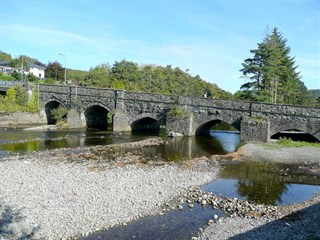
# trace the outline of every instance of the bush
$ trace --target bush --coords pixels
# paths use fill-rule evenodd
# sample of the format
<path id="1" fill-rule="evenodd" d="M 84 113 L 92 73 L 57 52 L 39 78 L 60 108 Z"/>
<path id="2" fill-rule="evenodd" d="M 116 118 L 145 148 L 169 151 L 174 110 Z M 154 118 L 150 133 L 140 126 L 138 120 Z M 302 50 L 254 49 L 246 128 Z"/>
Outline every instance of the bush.
<path id="1" fill-rule="evenodd" d="M 14 88 L 16 92 L 16 103 L 21 106 L 26 106 L 28 103 L 28 94 L 24 87 L 23 86 L 19 84 L 14 87 Z"/>
<path id="2" fill-rule="evenodd" d="M 173 106 L 168 112 L 168 116 L 174 118 L 180 118 L 180 119 L 186 116 L 186 112 L 182 109 L 177 106 Z"/>
<path id="3" fill-rule="evenodd" d="M 68 109 L 63 106 L 58 106 L 60 107 L 51 110 L 51 114 L 58 122 L 66 118 L 67 112 L 68 114 Z"/>

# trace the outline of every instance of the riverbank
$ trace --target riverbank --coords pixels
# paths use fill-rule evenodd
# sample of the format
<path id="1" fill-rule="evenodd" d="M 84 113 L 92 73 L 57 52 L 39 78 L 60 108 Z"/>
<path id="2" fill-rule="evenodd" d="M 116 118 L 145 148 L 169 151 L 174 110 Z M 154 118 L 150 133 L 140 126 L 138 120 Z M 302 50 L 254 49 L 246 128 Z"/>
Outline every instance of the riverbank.
<path id="1" fill-rule="evenodd" d="M 222 156 L 215 156 L 190 160 L 179 163 L 169 163 L 153 160 L 147 162 L 137 154 L 126 150 L 134 148 L 145 147 L 164 143 L 159 137 L 138 142 L 107 146 L 84 147 L 73 149 L 58 149 L 34 153 L 27 155 L 10 157 L 0 160 L 0 168 L 3 169 L 0 179 L 0 212 L 2 217 L 0 228 L 0 239 L 17 239 L 25 237 L 27 239 L 73 239 L 101 229 L 107 229 L 117 225 L 121 225 L 144 216 L 160 214 L 168 203 L 178 199 L 191 202 L 195 190 L 201 194 L 196 196 L 195 200 L 201 203 L 210 195 L 197 190 L 196 186 L 202 185 L 215 179 L 218 175 L 221 161 L 233 159 L 237 161 L 256 156 L 268 156 L 270 161 L 289 161 L 288 154 L 296 150 L 304 157 L 303 151 L 309 158 L 303 158 L 303 163 L 310 161 L 313 165 L 317 163 L 314 157 L 319 157 L 320 149 L 302 149 L 282 148 L 281 153 L 277 152 L 271 145 L 249 143 L 243 146 L 235 153 Z M 228 199 L 216 199 L 216 204 L 223 207 L 235 204 L 233 217 L 224 218 L 217 221 L 213 218 L 209 226 L 199 233 L 194 239 L 289 239 L 313 239 L 320 238 L 319 226 L 320 218 L 320 194 L 314 198 L 302 204 L 286 207 L 268 208 L 268 206 L 259 206 L 249 205 L 245 202 Z M 112 149 L 120 145 L 125 154 L 112 153 Z M 290 159 L 294 162 L 302 161 L 299 157 Z M 268 161 L 265 157 L 259 160 Z M 315 178 L 320 176 L 314 173 Z M 250 208 L 247 213 L 246 207 Z M 276 158 L 271 154 L 275 153 Z"/>
<path id="2" fill-rule="evenodd" d="M 8 113 L 0 112 L 0 127 L 9 127 L 21 125 L 34 124 L 42 124 L 46 123 L 46 118 L 40 115 L 40 113 L 19 112 L 16 112 Z"/>
<path id="3" fill-rule="evenodd" d="M 63 149 L 40 152 L 28 155 L 5 158 L 0 161 L 0 168 L 3 169 L 0 179 L 0 208 L 2 216 L 0 230 L 0 239 L 16 239 L 24 237 L 28 239 L 66 239 L 85 235 L 91 232 L 129 222 L 143 216 L 161 213 L 164 204 L 175 198 L 180 194 L 180 190 L 193 185 L 200 185 L 210 181 L 216 176 L 218 168 L 213 164 L 200 160 L 195 163 L 184 165 L 158 163 L 146 164 L 140 163 L 139 159 L 132 156 L 130 161 L 128 156 L 117 157 L 110 161 L 93 157 L 96 147 L 73 149 Z M 127 144 L 128 147 L 154 144 L 158 144 L 160 140 L 156 139 Z M 108 151 L 109 147 L 98 147 L 98 149 Z M 85 159 L 95 158 L 91 161 Z M 132 158 L 137 160 L 132 162 Z"/>
<path id="4" fill-rule="evenodd" d="M 218 221 L 199 232 L 199 236 L 192 239 L 205 240 L 228 239 L 240 240 L 255 239 L 265 240 L 274 239 L 288 239 L 292 240 L 311 239 L 320 239 L 320 191 L 315 197 L 303 203 L 277 208 L 278 215 L 274 215 L 271 217 L 241 217 L 237 216 L 230 218 L 226 218 L 222 221 Z M 301 170 L 308 174 L 312 174 L 315 178 L 320 179 L 320 147 L 287 147 L 281 146 L 276 143 L 247 143 L 235 152 L 223 157 L 225 159 L 246 160 L 293 164 L 301 164 Z"/>

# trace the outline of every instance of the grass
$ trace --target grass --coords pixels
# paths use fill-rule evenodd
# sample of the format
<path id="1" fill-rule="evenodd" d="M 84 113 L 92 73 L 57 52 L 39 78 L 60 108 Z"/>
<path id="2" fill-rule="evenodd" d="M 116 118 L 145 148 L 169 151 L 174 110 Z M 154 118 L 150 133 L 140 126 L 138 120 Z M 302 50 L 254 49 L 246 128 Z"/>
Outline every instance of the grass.
<path id="1" fill-rule="evenodd" d="M 278 145 L 286 147 L 319 147 L 320 149 L 320 143 L 316 143 L 300 141 L 292 141 L 291 139 L 283 138 L 278 141 L 277 142 Z"/>

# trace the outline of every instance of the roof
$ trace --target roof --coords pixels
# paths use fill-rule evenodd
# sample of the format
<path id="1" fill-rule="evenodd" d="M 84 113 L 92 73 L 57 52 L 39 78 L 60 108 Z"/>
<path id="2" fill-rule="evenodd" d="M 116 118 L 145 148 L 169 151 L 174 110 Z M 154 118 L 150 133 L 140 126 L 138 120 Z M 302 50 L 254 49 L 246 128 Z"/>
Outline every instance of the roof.
<path id="1" fill-rule="evenodd" d="M 3 66 L 9 66 L 10 65 L 10 61 L 5 60 L 1 60 L 3 61 L 0 61 L 0 65 Z"/>
<path id="2" fill-rule="evenodd" d="M 34 63 L 28 63 L 28 66 L 34 68 L 42 69 L 46 69 L 46 67 L 41 66 Z"/>

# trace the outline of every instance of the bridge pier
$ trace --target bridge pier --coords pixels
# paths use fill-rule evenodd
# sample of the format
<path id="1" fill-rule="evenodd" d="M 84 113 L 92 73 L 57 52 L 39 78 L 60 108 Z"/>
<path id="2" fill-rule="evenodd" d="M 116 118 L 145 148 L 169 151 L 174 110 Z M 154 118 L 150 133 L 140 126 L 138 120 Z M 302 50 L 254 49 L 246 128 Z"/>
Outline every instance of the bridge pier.
<path id="1" fill-rule="evenodd" d="M 270 120 L 268 119 L 257 119 L 249 117 L 243 117 L 241 121 L 240 129 L 240 137 L 242 141 L 257 141 L 268 142 L 270 139 Z"/>
<path id="2" fill-rule="evenodd" d="M 86 122 L 85 120 L 84 113 L 80 111 L 73 109 L 72 109 L 68 112 L 67 117 L 67 122 L 68 128 L 81 128 L 86 126 Z"/>
<path id="3" fill-rule="evenodd" d="M 123 113 L 119 112 L 116 112 L 113 116 L 113 131 L 116 132 L 130 132 L 132 130 L 129 117 L 128 118 L 128 114 Z"/>
<path id="4" fill-rule="evenodd" d="M 167 132 L 171 132 L 180 133 L 184 135 L 185 136 L 194 136 L 195 134 L 195 129 L 193 128 L 194 122 L 194 115 L 191 113 L 185 116 L 181 117 L 167 116 L 166 121 L 166 128 Z"/>

